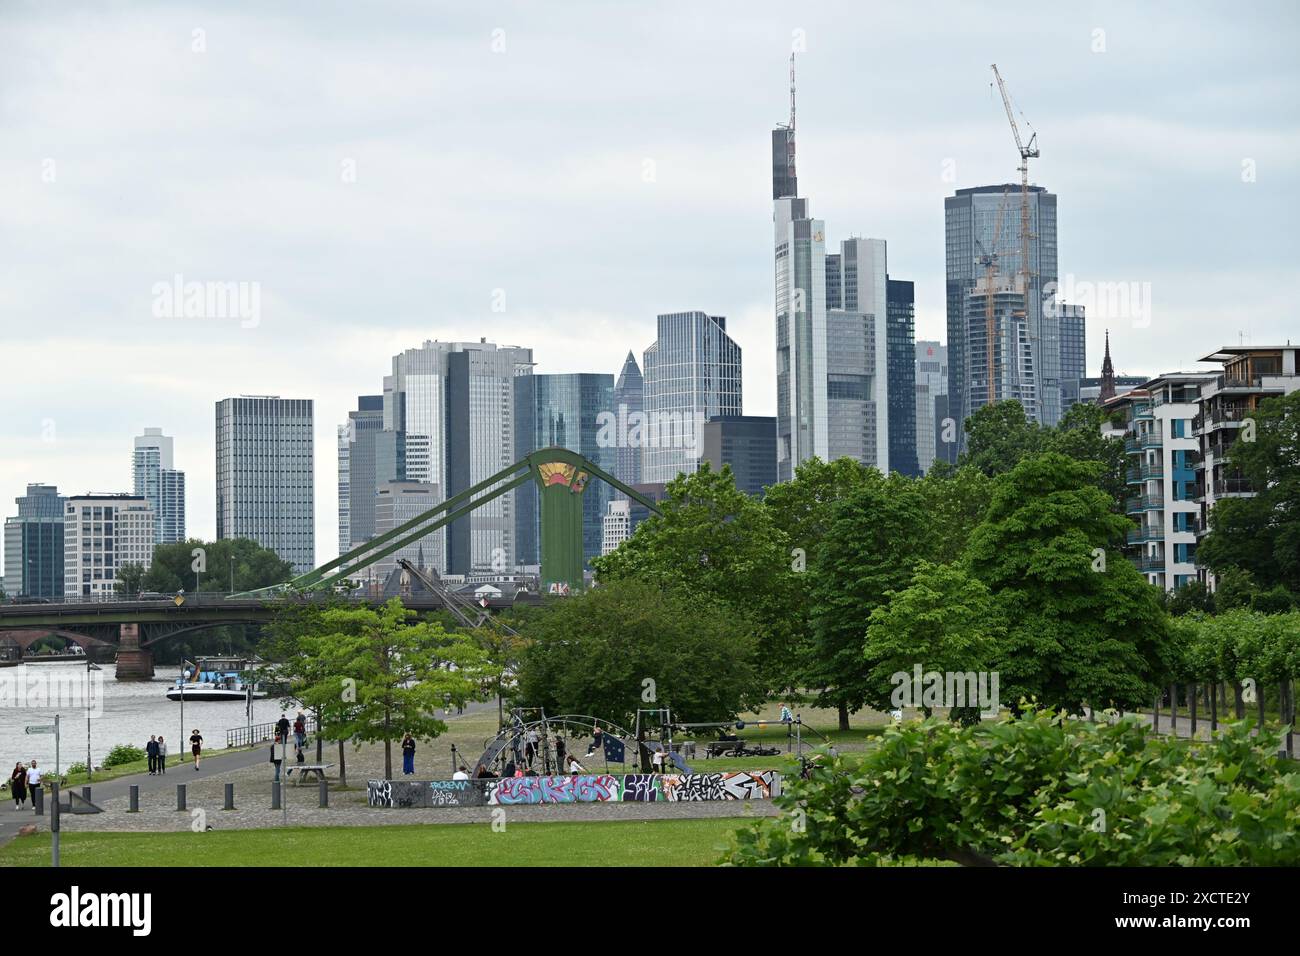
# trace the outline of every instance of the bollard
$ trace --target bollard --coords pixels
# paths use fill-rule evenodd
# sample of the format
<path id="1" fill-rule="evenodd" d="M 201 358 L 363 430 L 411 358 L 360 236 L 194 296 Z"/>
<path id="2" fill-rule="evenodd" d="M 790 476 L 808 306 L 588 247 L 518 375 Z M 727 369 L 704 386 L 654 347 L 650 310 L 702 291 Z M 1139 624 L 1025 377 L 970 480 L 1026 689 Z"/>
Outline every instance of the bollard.
<path id="1" fill-rule="evenodd" d="M 328 783 L 323 777 L 319 782 L 319 806 L 322 808 L 327 808 L 329 804 L 328 801 Z"/>
<path id="2" fill-rule="evenodd" d="M 34 812 L 36 816 L 44 816 L 43 797 L 43 787 L 38 785 L 32 788 L 32 800 Z"/>
<path id="3" fill-rule="evenodd" d="M 130 785 L 129 790 L 129 805 L 128 812 L 139 812 L 139 785 Z"/>
<path id="4" fill-rule="evenodd" d="M 271 809 L 276 810 L 281 808 L 281 785 L 279 781 L 272 782 L 271 799 Z"/>
<path id="5" fill-rule="evenodd" d="M 182 811 L 186 810 L 186 784 L 176 784 L 177 807 L 177 811 Z"/>
<path id="6" fill-rule="evenodd" d="M 224 788 L 225 800 L 223 810 L 235 810 L 234 799 L 234 783 L 225 783 Z"/>

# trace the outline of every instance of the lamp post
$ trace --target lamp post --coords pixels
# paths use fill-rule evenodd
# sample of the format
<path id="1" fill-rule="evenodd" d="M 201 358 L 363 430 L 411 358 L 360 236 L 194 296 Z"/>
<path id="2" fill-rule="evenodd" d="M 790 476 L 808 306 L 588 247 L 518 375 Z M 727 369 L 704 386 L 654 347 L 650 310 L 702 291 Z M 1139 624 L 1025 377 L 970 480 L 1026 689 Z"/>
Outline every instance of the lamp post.
<path id="1" fill-rule="evenodd" d="M 87 781 L 92 783 L 93 777 L 91 751 L 91 723 L 92 705 L 91 701 L 92 693 L 91 671 L 98 671 L 102 670 L 87 656 L 86 687 L 86 719 L 87 741 L 87 759 L 86 763 Z"/>

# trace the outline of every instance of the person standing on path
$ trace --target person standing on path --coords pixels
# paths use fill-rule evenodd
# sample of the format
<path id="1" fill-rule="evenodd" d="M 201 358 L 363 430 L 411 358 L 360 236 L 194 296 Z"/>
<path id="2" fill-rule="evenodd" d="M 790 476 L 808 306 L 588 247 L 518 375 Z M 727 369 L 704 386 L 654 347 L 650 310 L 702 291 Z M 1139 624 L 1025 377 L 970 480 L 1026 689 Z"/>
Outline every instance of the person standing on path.
<path id="1" fill-rule="evenodd" d="M 26 778 L 27 779 L 26 769 L 20 760 L 11 773 L 10 781 L 11 792 L 15 802 L 15 810 L 21 809 L 27 798 Z"/>
<path id="2" fill-rule="evenodd" d="M 293 725 L 293 731 L 295 738 L 297 749 L 301 751 L 305 747 L 307 734 L 306 733 L 306 719 L 302 711 L 299 711 Z"/>
<path id="3" fill-rule="evenodd" d="M 160 735 L 157 739 L 157 746 L 156 769 L 158 774 L 165 774 L 167 750 L 164 738 Z"/>
<path id="4" fill-rule="evenodd" d="M 37 764 L 37 761 L 33 759 L 26 774 L 27 789 L 31 796 L 33 807 L 36 807 L 37 799 L 37 795 L 42 792 L 42 776 Z"/>
<path id="5" fill-rule="evenodd" d="M 275 771 L 274 780 L 278 782 L 281 778 L 281 758 L 277 753 L 277 748 L 281 745 L 283 739 L 278 733 L 270 749 L 270 762 L 274 765 Z"/>
<path id="6" fill-rule="evenodd" d="M 274 726 L 276 733 L 280 738 L 282 742 L 287 742 L 291 727 L 291 725 L 284 712 Z"/>
<path id="7" fill-rule="evenodd" d="M 156 736 L 151 735 L 150 740 L 146 746 L 145 750 L 148 758 L 148 771 L 149 775 L 155 775 L 157 771 L 158 745 Z"/>
<path id="8" fill-rule="evenodd" d="M 190 738 L 189 737 L 195 770 L 199 770 L 202 745 L 203 739 L 197 728 L 194 729 Z"/>
<path id="9" fill-rule="evenodd" d="M 414 774 L 414 757 L 416 748 L 416 744 L 414 739 L 409 732 L 403 738 L 401 745 L 403 756 L 403 771 L 404 775 L 410 775 Z"/>

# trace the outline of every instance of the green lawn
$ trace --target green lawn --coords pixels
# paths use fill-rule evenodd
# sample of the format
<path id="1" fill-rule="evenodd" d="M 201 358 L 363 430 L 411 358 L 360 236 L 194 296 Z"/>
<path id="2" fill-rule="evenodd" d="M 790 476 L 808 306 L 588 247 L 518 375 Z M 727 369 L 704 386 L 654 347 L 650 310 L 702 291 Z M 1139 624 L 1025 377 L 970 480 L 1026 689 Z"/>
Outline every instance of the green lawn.
<path id="1" fill-rule="evenodd" d="M 490 823 L 321 828 L 298 828 L 190 833 L 62 833 L 61 861 L 64 866 L 574 866 L 707 866 L 716 864 L 742 821 L 734 818 L 652 821 L 511 823 L 507 818 L 504 831 L 494 832 Z M 48 866 L 50 862 L 50 834 L 18 838 L 0 850 L 0 866 Z"/>

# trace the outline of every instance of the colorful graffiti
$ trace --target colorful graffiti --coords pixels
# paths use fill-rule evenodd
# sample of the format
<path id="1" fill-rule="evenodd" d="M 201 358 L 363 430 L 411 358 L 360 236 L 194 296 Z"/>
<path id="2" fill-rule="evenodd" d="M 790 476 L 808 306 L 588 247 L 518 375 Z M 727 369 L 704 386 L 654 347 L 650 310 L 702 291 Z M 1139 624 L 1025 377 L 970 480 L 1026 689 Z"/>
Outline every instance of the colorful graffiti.
<path id="1" fill-rule="evenodd" d="M 411 807 L 492 806 L 586 802 L 678 802 L 769 799 L 780 794 L 780 774 L 775 771 L 742 771 L 726 773 L 545 776 L 463 781 L 368 781 L 368 804 L 373 807 Z"/>
<path id="2" fill-rule="evenodd" d="M 554 776 L 520 777 L 499 780 L 488 802 L 496 805 L 583 802 L 602 802 L 618 799 L 619 784 L 616 777 L 608 775 L 577 775 L 564 777 Z"/>

